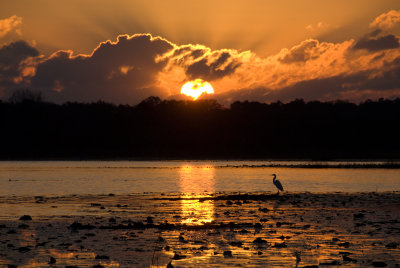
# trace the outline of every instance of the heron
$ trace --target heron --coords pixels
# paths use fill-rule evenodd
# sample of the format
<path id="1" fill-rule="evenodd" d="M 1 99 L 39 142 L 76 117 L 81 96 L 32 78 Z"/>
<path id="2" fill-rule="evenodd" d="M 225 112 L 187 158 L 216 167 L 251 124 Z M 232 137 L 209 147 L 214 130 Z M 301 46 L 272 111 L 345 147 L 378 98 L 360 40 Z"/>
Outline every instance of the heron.
<path id="1" fill-rule="evenodd" d="M 277 195 L 279 195 L 279 191 L 283 191 L 284 190 L 282 185 L 280 181 L 277 179 L 276 178 L 276 174 L 271 174 L 272 177 L 273 175 L 273 183 L 277 188 L 278 190 Z"/>

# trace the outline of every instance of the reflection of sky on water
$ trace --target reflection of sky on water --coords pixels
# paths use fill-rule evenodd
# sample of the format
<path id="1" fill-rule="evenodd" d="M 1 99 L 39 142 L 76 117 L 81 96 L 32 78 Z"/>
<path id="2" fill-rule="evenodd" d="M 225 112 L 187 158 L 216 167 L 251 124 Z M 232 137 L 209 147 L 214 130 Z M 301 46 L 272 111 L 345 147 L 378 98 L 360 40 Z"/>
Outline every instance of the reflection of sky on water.
<path id="1" fill-rule="evenodd" d="M 264 165 L 279 164 L 289 164 L 285 162 L 255 161 L 134 161 L 83 161 L 45 162 L 11 162 L 0 162 L 0 196 L 55 196 L 97 194 L 126 194 L 150 192 L 165 193 L 174 193 L 182 191 L 181 176 L 185 176 L 184 167 L 194 176 L 208 173 L 204 167 L 208 166 L 213 175 L 212 186 L 206 184 L 207 176 L 200 182 L 185 183 L 185 192 L 207 191 L 226 192 L 275 192 L 276 188 L 272 183 L 272 178 L 269 174 L 275 173 L 287 192 L 356 192 L 387 191 L 400 190 L 400 169 L 344 168 L 302 168 L 268 167 Z M 304 164 L 311 164 L 315 162 L 289 162 L 294 166 Z M 380 162 L 365 162 L 375 164 Z M 354 162 L 346 163 L 350 165 Z"/>
<path id="2" fill-rule="evenodd" d="M 179 180 L 180 190 L 183 194 L 182 198 L 191 198 L 204 196 L 214 192 L 215 176 L 215 172 L 214 167 L 204 167 L 182 166 L 179 171 Z M 214 205 L 212 201 L 207 201 L 201 202 L 198 200 L 181 200 L 182 210 L 182 224 L 201 224 L 204 222 L 209 222 L 213 221 Z"/>
<path id="3" fill-rule="evenodd" d="M 3 259 L 0 253 L 0 267 L 10 267 L 9 264 L 12 263 L 22 268 L 35 267 L 49 267 L 50 256 L 56 259 L 58 265 L 63 264 L 79 267 L 83 265 L 86 267 L 92 266 L 95 261 L 96 254 L 89 250 L 74 252 L 68 252 L 71 250 L 61 250 L 53 248 L 51 249 L 45 249 L 44 246 L 38 246 L 38 241 L 42 241 L 46 238 L 39 235 L 33 227 L 29 226 L 24 228 L 18 228 L 17 234 L 18 238 L 16 239 L 18 247 L 17 248 L 11 247 L 8 253 L 12 252 L 12 254 L 8 255 Z M 102 262 L 98 262 L 105 267 L 119 267 L 119 263 L 115 261 L 108 261 Z M 9 245 L 11 245 L 11 241 L 8 241 Z M 22 248 L 27 248 L 26 250 L 22 250 Z M 51 242 L 47 241 L 46 244 Z"/>

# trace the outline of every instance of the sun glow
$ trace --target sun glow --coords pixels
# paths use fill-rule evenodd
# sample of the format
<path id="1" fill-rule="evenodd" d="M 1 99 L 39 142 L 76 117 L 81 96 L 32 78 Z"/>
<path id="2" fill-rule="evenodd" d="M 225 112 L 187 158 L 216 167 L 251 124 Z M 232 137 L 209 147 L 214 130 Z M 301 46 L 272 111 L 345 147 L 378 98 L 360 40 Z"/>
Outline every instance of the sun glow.
<path id="1" fill-rule="evenodd" d="M 204 93 L 210 94 L 214 94 L 214 91 L 210 83 L 207 82 L 201 79 L 195 79 L 184 84 L 181 89 L 181 94 L 183 94 L 192 97 L 194 101 L 195 100 L 201 95 Z"/>

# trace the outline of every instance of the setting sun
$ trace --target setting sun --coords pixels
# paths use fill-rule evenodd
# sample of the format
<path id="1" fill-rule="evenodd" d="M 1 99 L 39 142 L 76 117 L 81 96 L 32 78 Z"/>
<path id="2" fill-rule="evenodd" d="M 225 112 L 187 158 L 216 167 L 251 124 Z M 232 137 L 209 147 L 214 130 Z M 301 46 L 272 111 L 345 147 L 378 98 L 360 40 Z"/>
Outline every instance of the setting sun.
<path id="1" fill-rule="evenodd" d="M 210 83 L 207 82 L 201 79 L 195 79 L 184 84 L 181 89 L 181 94 L 187 95 L 188 96 L 193 97 L 193 100 L 196 100 L 201 94 L 205 93 L 210 94 L 214 94 L 214 91 Z"/>

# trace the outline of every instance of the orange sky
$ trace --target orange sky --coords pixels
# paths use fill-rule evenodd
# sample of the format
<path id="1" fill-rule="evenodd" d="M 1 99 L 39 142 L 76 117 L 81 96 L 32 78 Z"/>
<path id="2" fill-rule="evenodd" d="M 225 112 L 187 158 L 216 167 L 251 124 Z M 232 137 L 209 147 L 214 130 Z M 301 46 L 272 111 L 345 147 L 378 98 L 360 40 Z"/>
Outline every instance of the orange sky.
<path id="1" fill-rule="evenodd" d="M 331 1 L 303 0 L 270 1 L 260 0 L 179 1 L 175 0 L 120 1 L 92 0 L 82 1 L 18 0 L 3 0 L 0 4 L 0 95 L 4 100 L 16 89 L 26 87 L 42 91 L 48 100 L 62 102 L 70 100 L 93 101 L 100 99 L 113 102 L 134 104 L 151 95 L 158 95 L 164 98 L 172 98 L 178 94 L 183 83 L 189 80 L 199 78 L 209 81 L 214 87 L 217 99 L 224 103 L 240 100 L 274 101 L 278 99 L 286 101 L 296 98 L 330 100 L 338 98 L 359 101 L 367 98 L 400 97 L 399 57 L 400 5 L 399 0 L 377 0 Z"/>

